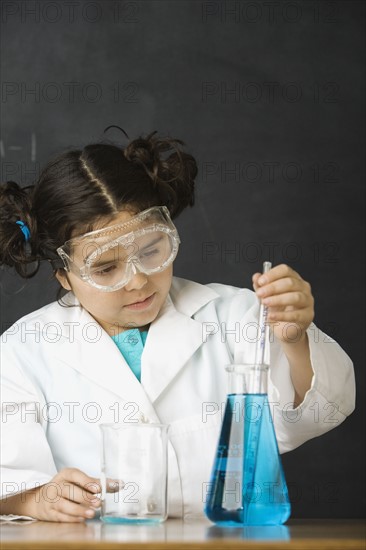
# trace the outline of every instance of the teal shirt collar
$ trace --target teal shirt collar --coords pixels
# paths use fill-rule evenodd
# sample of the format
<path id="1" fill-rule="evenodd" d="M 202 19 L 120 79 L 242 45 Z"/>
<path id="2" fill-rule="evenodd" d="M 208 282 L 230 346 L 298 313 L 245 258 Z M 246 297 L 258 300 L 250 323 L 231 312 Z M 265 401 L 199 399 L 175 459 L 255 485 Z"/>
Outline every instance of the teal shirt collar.
<path id="1" fill-rule="evenodd" d="M 127 363 L 138 380 L 141 381 L 141 357 L 148 333 L 148 331 L 140 331 L 137 327 L 132 329 L 129 329 L 111 337 L 119 349 Z"/>

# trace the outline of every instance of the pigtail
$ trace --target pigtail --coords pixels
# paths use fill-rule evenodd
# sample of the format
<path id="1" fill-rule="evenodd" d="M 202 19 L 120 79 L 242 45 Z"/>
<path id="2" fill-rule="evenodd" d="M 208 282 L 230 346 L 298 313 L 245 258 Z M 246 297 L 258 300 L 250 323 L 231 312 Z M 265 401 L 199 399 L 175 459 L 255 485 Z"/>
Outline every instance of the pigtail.
<path id="1" fill-rule="evenodd" d="M 0 265 L 5 265 L 10 267 L 14 267 L 18 274 L 25 278 L 29 278 L 36 274 L 39 268 L 40 262 L 37 251 L 37 224 L 35 218 L 32 213 L 32 197 L 34 186 L 30 186 L 23 188 L 13 181 L 9 181 L 0 185 Z"/>

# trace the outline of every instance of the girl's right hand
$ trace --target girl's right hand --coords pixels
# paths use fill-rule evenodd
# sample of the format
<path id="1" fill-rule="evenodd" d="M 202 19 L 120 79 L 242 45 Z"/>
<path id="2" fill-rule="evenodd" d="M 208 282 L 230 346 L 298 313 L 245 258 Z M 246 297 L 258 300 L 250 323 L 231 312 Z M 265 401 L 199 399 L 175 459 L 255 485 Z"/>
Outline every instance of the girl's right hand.
<path id="1" fill-rule="evenodd" d="M 90 477 L 80 470 L 75 468 L 64 468 L 53 477 L 50 482 L 46 484 L 26 492 L 22 494 L 22 501 L 25 505 L 22 514 L 30 516 L 39 520 L 59 522 L 80 522 L 92 518 L 95 514 L 95 510 L 100 507 L 101 501 L 96 495 L 101 492 L 100 481 L 96 478 Z"/>

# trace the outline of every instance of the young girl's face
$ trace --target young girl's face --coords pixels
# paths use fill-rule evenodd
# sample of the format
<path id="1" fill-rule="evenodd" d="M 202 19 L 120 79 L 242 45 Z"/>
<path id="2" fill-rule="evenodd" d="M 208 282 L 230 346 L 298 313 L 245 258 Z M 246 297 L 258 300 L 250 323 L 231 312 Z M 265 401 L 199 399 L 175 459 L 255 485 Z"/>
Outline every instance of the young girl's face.
<path id="1" fill-rule="evenodd" d="M 154 321 L 162 307 L 170 290 L 173 272 L 173 264 L 171 264 L 161 272 L 148 275 L 140 272 L 135 273 L 128 283 L 120 289 L 112 292 L 104 292 L 83 281 L 72 272 L 66 273 L 63 269 L 57 272 L 56 277 L 65 289 L 72 291 L 81 304 L 96 320 L 110 336 L 127 329 L 137 327 L 146 329 L 150 323 Z M 128 221 L 133 215 L 125 211 L 120 213 L 111 221 L 103 225 L 98 225 L 98 229 L 112 225 Z"/>

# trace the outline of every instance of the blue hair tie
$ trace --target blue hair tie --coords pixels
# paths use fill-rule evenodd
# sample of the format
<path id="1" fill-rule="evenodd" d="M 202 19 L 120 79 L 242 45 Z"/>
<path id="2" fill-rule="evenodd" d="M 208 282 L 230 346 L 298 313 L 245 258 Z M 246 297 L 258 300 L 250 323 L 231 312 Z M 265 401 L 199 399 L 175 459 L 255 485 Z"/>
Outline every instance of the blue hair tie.
<path id="1" fill-rule="evenodd" d="M 19 225 L 24 236 L 25 240 L 25 242 L 28 242 L 30 239 L 30 235 L 31 237 L 30 231 L 27 225 L 22 221 L 16 221 L 16 224 Z"/>

